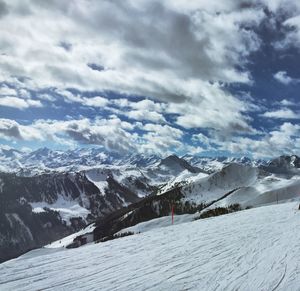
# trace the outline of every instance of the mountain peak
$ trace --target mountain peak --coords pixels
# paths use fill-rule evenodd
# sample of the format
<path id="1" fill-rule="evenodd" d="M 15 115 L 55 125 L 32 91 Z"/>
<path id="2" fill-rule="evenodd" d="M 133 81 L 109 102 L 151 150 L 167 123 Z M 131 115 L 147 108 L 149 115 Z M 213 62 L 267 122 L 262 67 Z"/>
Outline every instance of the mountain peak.
<path id="1" fill-rule="evenodd" d="M 197 173 L 197 169 L 189 164 L 185 159 L 181 158 L 174 154 L 171 155 L 161 160 L 160 165 L 160 166 L 164 166 L 173 169 L 185 169 L 193 173 Z"/>
<path id="2" fill-rule="evenodd" d="M 269 166 L 273 167 L 284 168 L 300 168 L 300 158 L 296 155 L 290 155 L 292 156 L 287 155 L 283 155 L 279 157 L 272 160 L 271 161 L 269 164 Z"/>

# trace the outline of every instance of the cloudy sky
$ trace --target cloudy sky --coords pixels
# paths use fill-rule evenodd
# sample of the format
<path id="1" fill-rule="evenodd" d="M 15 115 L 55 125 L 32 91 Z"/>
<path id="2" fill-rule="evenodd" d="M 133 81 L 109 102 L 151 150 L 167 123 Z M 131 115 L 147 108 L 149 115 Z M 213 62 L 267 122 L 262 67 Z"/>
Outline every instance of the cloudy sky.
<path id="1" fill-rule="evenodd" d="M 80 147 L 101 147 L 105 150 L 125 154 L 135 152 L 141 153 L 219 155 L 261 157 L 270 157 L 282 154 L 300 154 L 300 2 L 296 0 L 260 0 L 254 1 L 223 0 L 58 0 L 0 0 L 0 145 L 22 149 L 34 149 L 45 146 L 55 149 L 66 149 Z"/>

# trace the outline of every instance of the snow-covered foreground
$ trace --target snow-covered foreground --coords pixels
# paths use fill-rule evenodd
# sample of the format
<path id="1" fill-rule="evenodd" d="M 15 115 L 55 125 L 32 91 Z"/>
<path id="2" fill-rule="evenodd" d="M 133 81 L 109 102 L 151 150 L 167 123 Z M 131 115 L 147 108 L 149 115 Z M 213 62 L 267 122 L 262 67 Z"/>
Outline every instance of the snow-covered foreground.
<path id="1" fill-rule="evenodd" d="M 0 265 L 0 290 L 7 290 L 164 290 L 300 290 L 300 213 L 297 202 L 267 206 L 203 220 L 199 220 L 156 229 L 104 243 L 92 244 L 76 249 L 41 249 L 33 251 L 17 259 L 11 260 Z"/>

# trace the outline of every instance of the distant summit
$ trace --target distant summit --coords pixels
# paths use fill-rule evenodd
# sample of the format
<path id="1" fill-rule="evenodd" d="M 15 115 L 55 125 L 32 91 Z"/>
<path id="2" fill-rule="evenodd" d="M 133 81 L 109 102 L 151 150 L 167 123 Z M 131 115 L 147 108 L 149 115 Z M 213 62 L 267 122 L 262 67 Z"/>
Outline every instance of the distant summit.
<path id="1" fill-rule="evenodd" d="M 269 166 L 273 167 L 282 168 L 300 168 L 300 159 L 297 155 L 293 155 L 289 156 L 287 155 L 283 155 L 279 157 L 272 160 L 269 164 Z"/>

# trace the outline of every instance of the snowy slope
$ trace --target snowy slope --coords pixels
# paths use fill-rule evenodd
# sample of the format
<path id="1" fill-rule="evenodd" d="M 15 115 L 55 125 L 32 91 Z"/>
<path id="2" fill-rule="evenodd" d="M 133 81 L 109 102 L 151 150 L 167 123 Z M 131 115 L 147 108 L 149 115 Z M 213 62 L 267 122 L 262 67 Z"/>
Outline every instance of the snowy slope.
<path id="1" fill-rule="evenodd" d="M 79 231 L 61 239 L 51 243 L 45 246 L 45 248 L 61 248 L 66 247 L 71 244 L 76 237 L 86 234 L 92 234 L 92 233 L 95 228 L 95 224 L 93 223 L 83 229 Z"/>
<path id="2" fill-rule="evenodd" d="M 257 179 L 258 173 L 258 169 L 251 166 L 238 164 L 233 163 L 226 166 L 221 170 L 206 177 L 200 174 L 198 178 L 194 178 L 192 182 L 187 185 L 183 187 L 182 191 L 185 195 L 185 199 L 191 201 L 198 203 L 196 204 L 204 203 L 208 203 L 217 199 L 218 199 L 228 192 L 241 187 L 246 187 L 252 185 Z"/>
<path id="3" fill-rule="evenodd" d="M 178 183 L 184 196 L 184 201 L 194 202 L 199 205 L 200 203 L 209 204 L 215 201 L 209 208 L 224 207 L 237 203 L 244 207 L 250 206 L 253 207 L 280 202 L 299 200 L 300 194 L 300 175 L 292 175 L 294 176 L 280 174 L 280 175 L 269 173 L 252 166 L 233 163 L 226 166 L 221 170 L 210 175 L 206 176 L 201 173 L 190 177 L 187 179 L 183 179 Z"/>
<path id="4" fill-rule="evenodd" d="M 296 203 L 285 204 L 256 208 L 228 215 L 171 226 L 99 244 L 90 244 L 81 248 L 68 250 L 62 249 L 41 249 L 33 251 L 23 256 L 0 265 L 0 280 L 1 290 L 108 290 L 250 290 L 300 290 L 300 263 L 299 259 L 300 245 L 300 234 L 299 230 L 300 220 L 300 212 Z"/>
<path id="5" fill-rule="evenodd" d="M 211 207 L 212 208 L 220 206 L 227 206 L 232 204 L 239 203 L 243 207 L 252 206 L 250 207 L 255 207 L 263 205 L 280 203 L 297 200 L 297 202 L 300 198 L 300 177 L 296 177 L 295 179 L 288 179 L 280 178 L 273 176 L 269 176 L 262 179 L 259 179 L 249 187 L 242 187 L 227 197 L 213 204 Z"/>
<path id="6" fill-rule="evenodd" d="M 123 229 L 117 233 L 119 234 L 128 232 L 139 233 L 150 231 L 156 228 L 161 228 L 170 226 L 172 224 L 172 220 L 171 216 L 166 216 L 162 217 L 143 222 L 137 224 L 133 226 Z M 196 215 L 192 214 L 185 214 L 181 215 L 174 215 L 173 225 L 189 222 L 191 222 L 195 219 Z"/>

